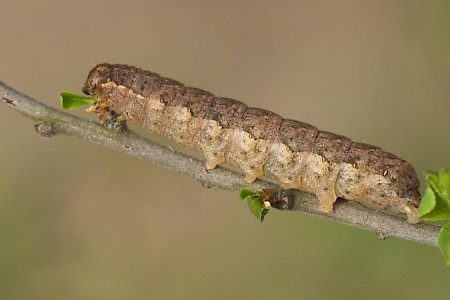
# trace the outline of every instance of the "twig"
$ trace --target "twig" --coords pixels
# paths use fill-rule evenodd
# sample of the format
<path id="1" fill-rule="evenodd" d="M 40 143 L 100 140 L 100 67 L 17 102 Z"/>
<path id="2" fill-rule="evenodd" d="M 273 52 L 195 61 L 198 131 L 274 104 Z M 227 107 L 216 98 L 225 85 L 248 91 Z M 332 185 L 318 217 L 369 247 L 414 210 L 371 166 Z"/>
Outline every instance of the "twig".
<path id="1" fill-rule="evenodd" d="M 288 201 L 284 209 L 300 211 L 319 216 L 373 232 L 381 239 L 389 237 L 396 237 L 429 245 L 436 246 L 440 226 L 422 223 L 410 226 L 403 218 L 382 213 L 365 207 L 355 202 L 340 200 L 335 204 L 335 209 L 333 215 L 325 216 L 320 212 L 317 199 L 314 195 L 301 191 L 283 191 L 276 185 L 268 181 L 258 180 L 252 184 L 247 184 L 240 173 L 221 167 L 206 172 L 202 161 L 153 142 L 139 136 L 128 130 L 121 132 L 107 130 L 100 124 L 77 117 L 49 107 L 23 94 L 0 82 L 0 98 L 3 105 L 36 121 L 35 128 L 38 133 L 47 137 L 60 134 L 81 138 L 108 148 L 116 150 L 138 158 L 148 160 L 155 164 L 186 175 L 200 182 L 203 186 L 214 189 L 237 191 L 246 186 L 255 189 L 265 188 L 269 189 Z"/>

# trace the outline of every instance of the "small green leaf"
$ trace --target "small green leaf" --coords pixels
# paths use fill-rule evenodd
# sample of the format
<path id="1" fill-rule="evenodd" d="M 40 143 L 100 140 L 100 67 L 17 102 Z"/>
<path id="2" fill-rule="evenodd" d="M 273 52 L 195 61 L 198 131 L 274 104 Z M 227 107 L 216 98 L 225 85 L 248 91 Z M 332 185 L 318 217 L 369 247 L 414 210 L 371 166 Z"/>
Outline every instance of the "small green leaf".
<path id="1" fill-rule="evenodd" d="M 264 218 L 268 211 L 269 210 L 264 207 L 264 204 L 261 198 L 249 196 L 245 200 L 247 203 L 252 214 L 261 222 L 265 219 Z"/>
<path id="2" fill-rule="evenodd" d="M 450 218 L 450 199 L 449 195 L 450 189 L 450 173 L 448 170 L 444 170 L 436 174 L 432 173 L 426 173 L 426 178 L 428 182 L 428 185 L 425 190 L 419 208 L 419 215 L 421 219 L 433 221 L 438 220 L 442 220 Z"/>
<path id="3" fill-rule="evenodd" d="M 85 105 L 89 104 L 93 104 L 96 100 L 93 98 L 75 94 L 70 92 L 65 91 L 61 93 L 60 98 L 61 102 L 61 106 L 65 109 L 72 109 Z"/>
<path id="4" fill-rule="evenodd" d="M 438 245 L 440 250 L 443 255 L 447 265 L 449 266 L 450 264 L 450 223 L 446 223 L 448 224 L 443 225 L 439 234 L 438 239 Z"/>
<path id="5" fill-rule="evenodd" d="M 244 200 L 247 204 L 250 210 L 255 217 L 261 222 L 263 221 L 265 216 L 268 212 L 268 210 L 265 206 L 263 197 L 263 193 L 257 192 L 250 189 L 242 189 L 240 192 L 240 198 Z"/>
<path id="6" fill-rule="evenodd" d="M 255 196 L 260 197 L 261 195 L 261 194 L 250 189 L 245 188 L 240 191 L 240 198 L 243 200 L 250 196 Z"/>
<path id="7" fill-rule="evenodd" d="M 448 170 L 443 170 L 439 172 L 439 184 L 440 186 L 443 199 L 447 200 L 447 204 L 450 208 L 450 171 Z"/>
<path id="8" fill-rule="evenodd" d="M 435 208 L 436 204 L 436 198 L 434 193 L 430 186 L 427 186 L 422 196 L 422 199 L 420 203 L 419 209 L 419 215 L 421 218 L 429 213 Z"/>
<path id="9" fill-rule="evenodd" d="M 442 198 L 434 193 L 433 189 L 429 186 L 427 186 L 424 192 L 419 208 L 419 215 L 421 219 L 426 220 L 442 220 L 450 218 L 450 210 L 443 203 Z"/>
<path id="10" fill-rule="evenodd" d="M 434 173 L 426 173 L 426 178 L 430 187 L 433 189 L 434 193 L 440 197 L 443 200 L 447 207 L 450 207 L 449 188 L 450 190 L 450 174 L 449 170 L 443 170 L 436 174 Z"/>

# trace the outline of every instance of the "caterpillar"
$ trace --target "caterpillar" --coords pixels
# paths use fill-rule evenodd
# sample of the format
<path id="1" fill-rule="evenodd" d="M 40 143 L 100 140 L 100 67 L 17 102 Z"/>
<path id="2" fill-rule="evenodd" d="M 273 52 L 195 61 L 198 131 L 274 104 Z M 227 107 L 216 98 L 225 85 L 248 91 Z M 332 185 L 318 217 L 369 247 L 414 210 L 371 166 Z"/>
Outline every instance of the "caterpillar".
<path id="1" fill-rule="evenodd" d="M 400 215 L 406 215 L 408 223 L 418 223 L 418 207 L 420 203 L 419 180 L 413 166 L 406 161 L 373 145 L 355 142 L 346 137 L 318 129 L 314 126 L 300 121 L 285 119 L 273 112 L 258 108 L 249 107 L 237 100 L 215 96 L 211 93 L 197 88 L 185 86 L 179 82 L 142 69 L 126 65 L 104 63 L 98 65 L 91 70 L 82 89 L 84 93 L 97 99 L 88 110 L 97 114 L 103 124 L 110 126 L 121 121 L 134 121 L 150 132 L 163 135 L 181 145 L 195 149 L 203 155 L 206 160 L 206 168 L 211 169 L 225 162 L 240 169 L 249 183 L 262 175 L 279 183 L 283 189 L 301 189 L 315 194 L 319 200 L 320 208 L 325 215 L 333 212 L 333 205 L 338 197 L 357 202 L 370 207 Z"/>

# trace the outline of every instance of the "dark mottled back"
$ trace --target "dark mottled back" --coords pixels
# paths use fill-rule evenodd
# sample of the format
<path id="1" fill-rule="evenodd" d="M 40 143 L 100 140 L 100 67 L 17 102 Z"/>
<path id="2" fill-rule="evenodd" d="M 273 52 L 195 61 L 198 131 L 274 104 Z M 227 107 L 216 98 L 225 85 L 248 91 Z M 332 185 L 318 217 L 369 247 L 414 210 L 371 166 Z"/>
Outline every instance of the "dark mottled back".
<path id="1" fill-rule="evenodd" d="M 281 126 L 278 133 L 278 141 L 286 145 L 292 151 L 297 152 L 312 151 L 314 144 L 318 134 L 318 130 L 315 126 L 302 122 L 294 120 L 287 119 L 283 119 Z"/>
<path id="2" fill-rule="evenodd" d="M 238 122 L 240 122 L 243 115 L 247 108 L 245 104 L 237 100 L 232 99 L 228 98 L 214 97 L 212 105 L 208 109 L 205 116 L 208 119 L 214 120 L 218 122 L 222 127 L 227 128 L 235 128 Z"/>
<path id="3" fill-rule="evenodd" d="M 282 121 L 282 117 L 270 111 L 262 109 L 248 107 L 241 119 L 239 128 L 248 133 L 255 139 L 263 139 L 273 141 L 277 135 Z"/>

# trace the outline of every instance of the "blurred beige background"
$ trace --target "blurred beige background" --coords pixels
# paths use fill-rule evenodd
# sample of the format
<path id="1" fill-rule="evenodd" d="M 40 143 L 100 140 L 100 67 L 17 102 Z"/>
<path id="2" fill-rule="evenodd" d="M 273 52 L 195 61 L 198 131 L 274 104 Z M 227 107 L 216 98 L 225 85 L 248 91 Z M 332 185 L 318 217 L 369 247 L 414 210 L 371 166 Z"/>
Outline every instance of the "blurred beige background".
<path id="1" fill-rule="evenodd" d="M 438 249 L 395 239 L 379 241 L 373 234 L 299 213 L 271 211 L 264 223 L 259 224 L 235 193 L 207 191 L 191 179 L 83 141 L 61 136 L 45 140 L 36 134 L 31 121 L 0 106 L 0 244 L 0 299 L 358 299 L 420 299 L 438 299 L 450 294 L 449 273 Z M 59 93 L 63 90 L 79 92 L 88 71 L 99 62 L 126 63 L 148 69 L 219 95 L 239 99 L 251 105 L 272 110 L 284 116 L 312 123 L 322 129 L 346 135 L 355 140 L 378 145 L 410 161 L 419 173 L 450 166 L 449 114 L 450 110 L 450 2 L 446 1 L 199 1 L 3 1 L 1 5 L 0 80 L 54 107 L 59 107 Z M 94 119 L 81 109 L 72 113 Z"/>

